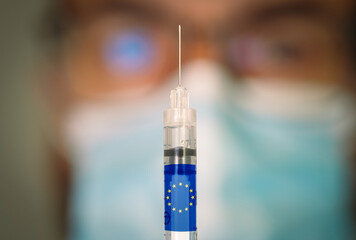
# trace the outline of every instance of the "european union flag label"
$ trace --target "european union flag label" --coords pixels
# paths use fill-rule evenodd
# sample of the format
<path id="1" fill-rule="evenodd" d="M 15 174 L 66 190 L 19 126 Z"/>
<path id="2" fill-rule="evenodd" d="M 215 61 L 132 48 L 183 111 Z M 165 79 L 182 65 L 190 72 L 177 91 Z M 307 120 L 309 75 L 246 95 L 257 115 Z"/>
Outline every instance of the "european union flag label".
<path id="1" fill-rule="evenodd" d="M 164 195 L 165 199 L 165 231 L 196 231 L 196 205 L 197 201 L 196 188 L 196 165 L 186 164 L 173 164 L 164 166 L 165 186 L 165 191 Z"/>

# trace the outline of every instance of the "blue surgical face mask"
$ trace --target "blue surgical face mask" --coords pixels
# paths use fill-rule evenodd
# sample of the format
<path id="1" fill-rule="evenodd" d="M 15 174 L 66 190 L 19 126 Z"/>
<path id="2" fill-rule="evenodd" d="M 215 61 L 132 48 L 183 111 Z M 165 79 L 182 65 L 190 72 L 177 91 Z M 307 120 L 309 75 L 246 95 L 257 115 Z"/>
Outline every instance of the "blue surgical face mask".
<path id="1" fill-rule="evenodd" d="M 71 198 L 71 239 L 95 240 L 100 239 L 154 239 L 162 234 L 162 194 L 163 182 L 161 178 L 162 171 L 162 114 L 161 110 L 164 106 L 159 92 L 147 98 L 137 100 L 124 103 L 120 100 L 108 100 L 98 103 L 77 106 L 68 117 L 67 128 L 73 163 L 73 190 Z"/>
<path id="2" fill-rule="evenodd" d="M 205 61 L 196 61 L 185 66 L 183 70 L 184 85 L 191 91 L 191 106 L 197 109 L 198 168 L 197 181 L 198 201 L 197 210 L 199 238 L 208 240 L 219 239 L 273 240 L 286 239 L 347 239 L 350 231 L 346 205 L 349 195 L 349 188 L 347 176 L 347 151 L 345 147 L 354 123 L 349 100 L 338 91 L 331 90 L 317 98 L 309 100 L 309 107 L 315 103 L 315 108 L 305 112 L 321 113 L 312 115 L 303 112 L 293 115 L 282 109 L 269 107 L 270 100 L 253 87 L 238 81 L 231 81 L 229 75 L 217 64 Z M 174 76 L 167 84 L 144 98 L 126 102 L 111 100 L 99 103 L 82 104 L 74 108 L 67 121 L 67 134 L 73 162 L 74 181 L 71 203 L 71 239 L 79 240 L 114 239 L 159 239 L 163 237 L 163 133 L 162 112 L 168 105 L 169 91 L 177 83 Z M 293 100 L 285 108 L 300 107 L 300 102 Z M 277 89 L 272 95 L 289 90 Z M 320 89 L 309 95 L 319 95 Z M 265 104 L 266 108 L 255 107 Z M 298 99 L 298 93 L 293 98 Z"/>
<path id="3" fill-rule="evenodd" d="M 237 85 L 228 87 L 226 97 L 222 111 L 226 149 L 231 149 L 224 157 L 228 165 L 221 193 L 230 218 L 225 219 L 226 228 L 235 230 L 228 233 L 226 239 L 351 239 L 350 210 L 351 189 L 348 168 L 350 157 L 350 146 L 355 130 L 355 118 L 352 101 L 346 93 L 338 89 L 330 87 L 295 84 L 280 86 L 266 85 L 264 79 L 249 79 Z"/>

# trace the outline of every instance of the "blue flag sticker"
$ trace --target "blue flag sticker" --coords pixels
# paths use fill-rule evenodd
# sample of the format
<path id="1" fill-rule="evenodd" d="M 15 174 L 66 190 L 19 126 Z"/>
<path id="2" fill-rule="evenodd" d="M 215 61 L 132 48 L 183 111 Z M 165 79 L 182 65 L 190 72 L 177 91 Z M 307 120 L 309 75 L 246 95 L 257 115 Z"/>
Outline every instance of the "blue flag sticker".
<path id="1" fill-rule="evenodd" d="M 197 200 L 196 191 L 196 166 L 188 164 L 174 164 L 172 165 L 166 165 L 164 169 L 165 181 L 165 190 L 164 197 L 165 205 L 164 222 L 166 231 L 196 231 L 196 204 Z"/>

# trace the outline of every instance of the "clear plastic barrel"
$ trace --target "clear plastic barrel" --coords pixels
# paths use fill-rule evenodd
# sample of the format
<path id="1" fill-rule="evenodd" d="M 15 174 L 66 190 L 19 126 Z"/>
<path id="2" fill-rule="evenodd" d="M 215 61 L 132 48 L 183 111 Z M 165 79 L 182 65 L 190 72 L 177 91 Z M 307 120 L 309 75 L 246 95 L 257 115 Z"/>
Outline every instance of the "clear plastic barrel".
<path id="1" fill-rule="evenodd" d="M 194 125 L 186 125 L 180 124 L 182 125 L 172 126 L 165 126 L 164 129 L 164 149 L 170 149 L 179 147 L 183 148 L 196 149 L 196 126 Z"/>

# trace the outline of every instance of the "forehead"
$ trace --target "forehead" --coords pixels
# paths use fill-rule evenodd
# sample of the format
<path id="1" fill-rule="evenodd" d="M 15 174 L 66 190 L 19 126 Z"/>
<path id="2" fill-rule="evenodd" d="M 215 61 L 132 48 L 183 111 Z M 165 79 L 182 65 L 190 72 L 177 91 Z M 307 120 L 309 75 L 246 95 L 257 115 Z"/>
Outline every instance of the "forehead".
<path id="1" fill-rule="evenodd" d="M 223 18 L 229 16 L 231 12 L 237 15 L 246 15 L 246 13 L 252 13 L 260 10 L 272 8 L 277 8 L 280 6 L 309 6 L 314 8 L 318 8 L 338 14 L 344 14 L 352 3 L 352 0 L 193 0 L 195 1 L 187 0 L 174 1 L 160 0 L 151 0 L 150 3 L 156 5 L 169 12 L 192 18 L 201 18 L 207 21 L 213 17 L 213 19 Z M 138 0 L 128 0 L 139 4 L 147 1 Z"/>
<path id="2" fill-rule="evenodd" d="M 151 12 L 154 15 L 159 15 L 161 19 L 170 19 L 174 25 L 188 23 L 187 25 L 196 25 L 201 28 L 217 25 L 226 24 L 232 24 L 246 21 L 249 18 L 256 18 L 260 15 L 296 15 L 297 11 L 301 15 L 308 12 L 311 15 L 324 16 L 324 18 L 341 19 L 348 15 L 354 0 L 193 0 L 168 1 L 166 0 L 75 0 L 66 0 L 68 4 L 79 19 L 82 17 L 89 17 L 96 14 L 97 11 L 105 9 L 112 9 L 113 5 L 117 9 L 125 12 L 126 9 L 135 10 L 141 10 L 137 13 Z"/>

